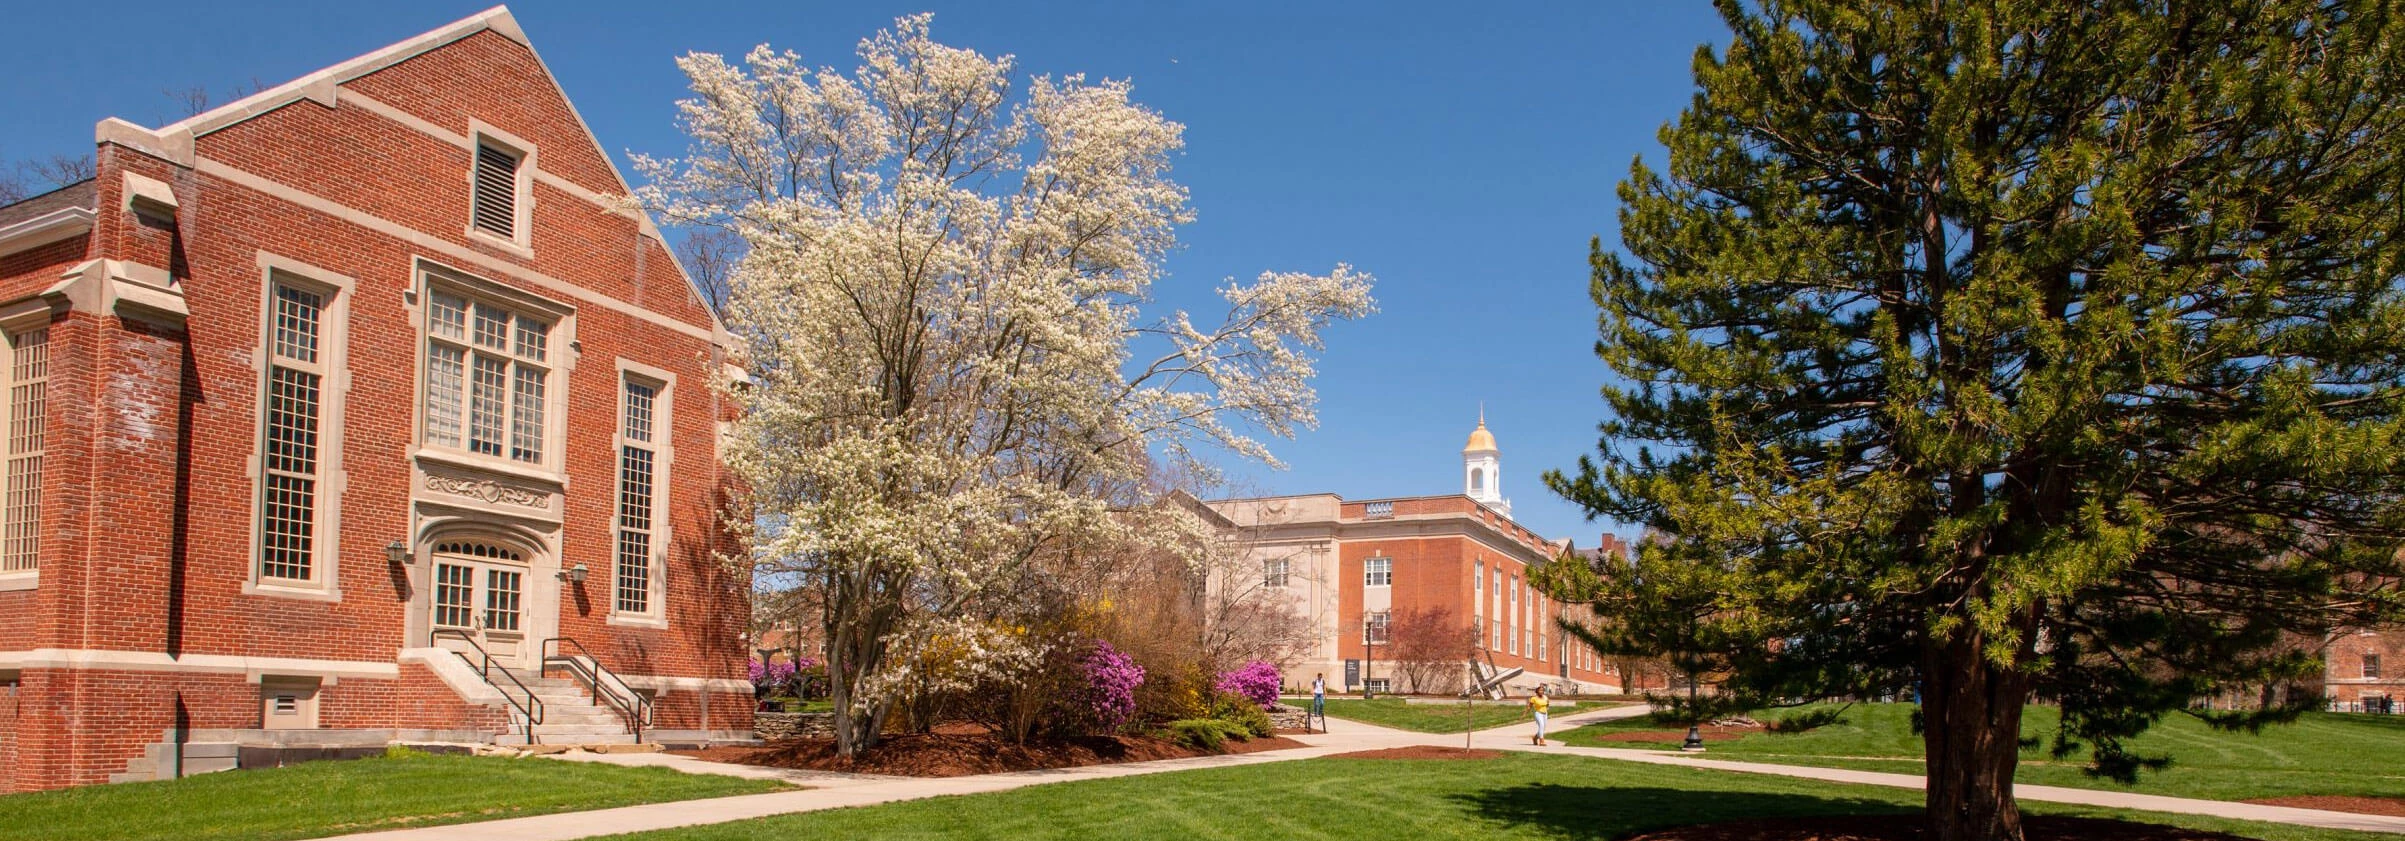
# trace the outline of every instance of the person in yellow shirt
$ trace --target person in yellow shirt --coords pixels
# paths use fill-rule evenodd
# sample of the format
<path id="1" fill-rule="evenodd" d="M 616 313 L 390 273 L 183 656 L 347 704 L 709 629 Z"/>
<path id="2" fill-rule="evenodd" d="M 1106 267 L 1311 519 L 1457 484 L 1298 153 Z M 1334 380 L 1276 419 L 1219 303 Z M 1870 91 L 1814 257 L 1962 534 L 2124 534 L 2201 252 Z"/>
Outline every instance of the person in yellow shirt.
<path id="1" fill-rule="evenodd" d="M 1531 743 L 1542 747 L 1545 743 L 1545 735 L 1548 718 L 1549 702 L 1546 688 L 1540 684 L 1528 699 L 1527 704 L 1536 724 L 1536 730 Z"/>

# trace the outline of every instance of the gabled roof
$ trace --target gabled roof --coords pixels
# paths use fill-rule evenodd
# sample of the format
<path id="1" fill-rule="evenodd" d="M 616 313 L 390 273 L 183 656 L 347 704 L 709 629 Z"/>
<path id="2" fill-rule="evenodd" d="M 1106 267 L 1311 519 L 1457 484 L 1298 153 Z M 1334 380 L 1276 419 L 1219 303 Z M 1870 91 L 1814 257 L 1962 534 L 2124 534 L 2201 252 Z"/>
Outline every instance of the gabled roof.
<path id="1" fill-rule="evenodd" d="M 0 255 L 7 255 L 81 235 L 89 231 L 96 214 L 97 194 L 95 179 L 85 179 L 20 201 L 0 207 Z"/>
<path id="2" fill-rule="evenodd" d="M 505 5 L 496 7 L 154 130 L 113 118 L 101 122 L 96 133 L 100 142 L 125 142 L 188 166 L 192 163 L 193 140 L 305 99 L 330 108 L 338 105 L 338 86 L 487 30 L 526 47 L 577 125 L 606 164 L 620 194 L 632 193 L 631 186 L 568 96 Z M 671 260 L 718 334 L 726 335 L 718 315 L 679 260 Z M 636 218 L 643 232 L 666 247 L 670 244 L 648 213 L 637 211 Z"/>
<path id="3" fill-rule="evenodd" d="M 96 180 L 88 178 L 14 203 L 0 206 L 0 229 L 65 210 L 76 209 L 91 211 L 96 208 Z"/>

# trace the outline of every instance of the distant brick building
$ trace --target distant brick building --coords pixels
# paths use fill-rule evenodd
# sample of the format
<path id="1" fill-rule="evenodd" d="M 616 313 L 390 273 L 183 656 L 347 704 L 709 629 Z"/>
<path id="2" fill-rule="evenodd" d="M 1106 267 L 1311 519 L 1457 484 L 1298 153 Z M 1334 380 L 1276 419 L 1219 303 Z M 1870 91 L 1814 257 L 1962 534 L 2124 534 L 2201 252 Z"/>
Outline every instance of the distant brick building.
<path id="1" fill-rule="evenodd" d="M 159 130 L 111 119 L 97 125 L 97 178 L 0 209 L 0 443 L 0 792 L 171 776 L 272 757 L 275 749 L 366 749 L 392 739 L 626 740 L 649 708 L 648 738 L 687 740 L 750 735 L 743 630 L 747 582 L 719 564 L 717 425 L 727 416 L 711 385 L 732 345 L 648 220 L 606 198 L 628 188 L 506 10 L 495 9 Z"/>
<path id="2" fill-rule="evenodd" d="M 1621 682 L 1612 664 L 1558 627 L 1558 619 L 1587 609 L 1556 602 L 1527 584 L 1529 571 L 1576 549 L 1569 540 L 1549 541 L 1511 519 L 1509 502 L 1500 495 L 1500 451 L 1482 419 L 1464 449 L 1464 494 L 1356 500 L 1325 494 L 1218 500 L 1207 504 L 1242 532 L 1267 584 L 1290 599 L 1294 610 L 1310 620 L 1317 640 L 1300 665 L 1285 676 L 1289 686 L 1306 685 L 1314 674 L 1325 673 L 1331 691 L 1398 689 L 1387 631 L 1397 615 L 1442 607 L 1476 640 L 1477 656 L 1501 669 L 1521 667 L 1526 675 L 1510 684 L 1519 692 L 1541 683 L 1593 692 L 1619 692 Z M 1626 551 L 1617 539 L 1606 534 L 1603 549 Z"/>
<path id="3" fill-rule="evenodd" d="M 2405 630 L 2392 629 L 2383 631 L 2344 630 L 2332 635 L 2323 651 L 2325 667 L 2324 693 L 2332 710 L 2362 712 L 2396 712 L 2399 699 L 2405 694 L 2405 642 Z"/>

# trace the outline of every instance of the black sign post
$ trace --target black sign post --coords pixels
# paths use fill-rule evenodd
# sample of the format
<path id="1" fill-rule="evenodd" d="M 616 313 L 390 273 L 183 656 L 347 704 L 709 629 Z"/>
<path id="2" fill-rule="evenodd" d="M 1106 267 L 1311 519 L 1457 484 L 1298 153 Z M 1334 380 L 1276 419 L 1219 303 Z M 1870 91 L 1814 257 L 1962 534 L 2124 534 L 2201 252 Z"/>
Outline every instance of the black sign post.
<path id="1" fill-rule="evenodd" d="M 1357 659 L 1346 659 L 1345 664 L 1345 686 L 1349 690 L 1361 684 L 1361 661 Z"/>

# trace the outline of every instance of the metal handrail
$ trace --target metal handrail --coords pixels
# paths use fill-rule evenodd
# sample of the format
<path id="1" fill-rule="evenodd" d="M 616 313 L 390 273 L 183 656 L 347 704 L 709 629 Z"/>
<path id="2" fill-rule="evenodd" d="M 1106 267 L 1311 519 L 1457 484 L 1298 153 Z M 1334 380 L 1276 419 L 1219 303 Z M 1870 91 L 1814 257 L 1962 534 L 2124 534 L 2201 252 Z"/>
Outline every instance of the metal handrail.
<path id="1" fill-rule="evenodd" d="M 511 696 L 506 689 L 493 679 L 494 671 L 492 656 L 466 631 L 457 629 L 436 629 L 432 636 L 438 638 L 448 636 L 466 643 L 481 657 L 481 662 L 471 658 L 464 652 L 452 650 L 454 654 L 479 671 L 480 677 L 497 690 L 502 697 L 520 712 L 526 719 L 525 736 L 527 745 L 535 742 L 535 726 L 541 724 L 545 714 L 545 706 L 542 700 L 505 667 L 499 670 L 500 675 L 524 694 L 524 702 Z"/>
<path id="2" fill-rule="evenodd" d="M 592 690 L 595 697 L 608 703 L 626 719 L 637 741 L 641 741 L 643 730 L 652 724 L 653 706 L 651 701 L 626 683 L 576 640 L 564 637 L 552 637 L 542 642 L 543 663 L 547 667 L 556 662 L 582 679 Z M 574 647 L 575 655 L 566 654 L 563 644 Z"/>

